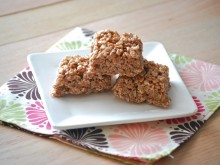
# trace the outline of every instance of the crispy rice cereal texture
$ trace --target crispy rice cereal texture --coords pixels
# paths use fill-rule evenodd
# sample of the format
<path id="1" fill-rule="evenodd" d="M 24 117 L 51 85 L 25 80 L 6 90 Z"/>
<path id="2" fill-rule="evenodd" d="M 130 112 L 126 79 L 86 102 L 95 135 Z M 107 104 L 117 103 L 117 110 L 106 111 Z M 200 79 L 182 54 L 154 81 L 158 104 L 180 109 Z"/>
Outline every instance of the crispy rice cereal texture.
<path id="1" fill-rule="evenodd" d="M 117 74 L 124 75 L 131 77 L 135 76 L 143 71 L 143 63 L 142 48 L 143 46 L 141 41 L 139 37 L 138 36 L 131 33 L 125 33 L 120 36 L 117 32 L 109 30 L 105 30 L 99 32 L 94 35 L 94 39 L 92 44 L 91 46 L 91 50 L 92 54 L 90 60 L 90 71 L 93 72 L 102 74 L 111 75 Z"/>
<path id="2" fill-rule="evenodd" d="M 153 62 L 144 60 L 144 71 L 140 74 L 134 77 L 120 76 L 117 80 L 113 88 L 114 95 L 128 102 L 138 103 L 145 102 L 158 106 L 166 108 L 170 105 L 171 100 L 168 95 L 168 91 L 170 87 L 169 78 L 169 71 L 168 67 L 164 65 L 156 64 Z"/>
<path id="3" fill-rule="evenodd" d="M 68 94 L 87 94 L 95 92 L 99 92 L 110 89 L 111 87 L 111 76 L 105 75 L 98 75 L 94 73 L 90 73 L 87 71 L 88 67 L 89 59 L 88 57 L 82 57 L 78 55 L 74 56 L 68 56 L 63 59 L 60 64 L 60 66 L 58 71 L 58 75 L 55 83 L 53 87 L 53 90 L 52 95 L 57 97 L 60 96 Z"/>

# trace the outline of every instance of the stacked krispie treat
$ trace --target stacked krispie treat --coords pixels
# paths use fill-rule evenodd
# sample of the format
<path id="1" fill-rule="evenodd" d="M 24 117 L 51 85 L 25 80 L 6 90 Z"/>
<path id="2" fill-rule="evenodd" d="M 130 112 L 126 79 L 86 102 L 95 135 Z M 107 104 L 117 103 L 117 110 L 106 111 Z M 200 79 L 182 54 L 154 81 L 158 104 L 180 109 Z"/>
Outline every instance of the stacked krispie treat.
<path id="1" fill-rule="evenodd" d="M 128 102 L 137 103 L 146 102 L 150 104 L 166 108 L 170 105 L 171 100 L 168 95 L 168 91 L 170 87 L 169 78 L 169 69 L 166 65 L 157 64 L 152 61 L 143 60 L 142 51 L 143 47 L 141 39 L 138 36 L 131 33 L 125 33 L 121 35 L 114 31 L 110 30 L 105 30 L 96 33 L 91 47 L 91 52 L 88 57 L 82 57 L 78 55 L 66 57 L 61 61 L 56 81 L 53 87 L 52 96 L 62 96 L 68 94 L 87 94 L 97 92 L 101 92 L 112 89 L 114 95 Z M 119 76 L 114 85 L 112 85 L 111 77 L 117 74 Z"/>
<path id="2" fill-rule="evenodd" d="M 138 74 L 143 71 L 143 67 L 142 44 L 141 40 L 135 35 L 131 34 L 124 34 L 121 36 L 116 32 L 108 30 L 104 31 L 102 31 L 95 34 L 91 49 L 92 54 L 90 58 L 90 67 L 91 71 L 97 73 L 102 74 L 113 75 L 117 74 L 124 75 L 131 77 L 132 77 Z"/>

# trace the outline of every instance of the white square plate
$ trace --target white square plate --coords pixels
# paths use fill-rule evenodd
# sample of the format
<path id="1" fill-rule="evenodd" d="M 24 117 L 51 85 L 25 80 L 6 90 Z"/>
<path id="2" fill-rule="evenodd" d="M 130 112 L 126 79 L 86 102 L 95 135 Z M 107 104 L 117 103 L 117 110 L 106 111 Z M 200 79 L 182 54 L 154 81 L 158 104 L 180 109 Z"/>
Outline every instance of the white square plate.
<path id="1" fill-rule="evenodd" d="M 79 54 L 83 56 L 88 54 L 89 50 L 79 50 L 70 52 L 48 53 L 36 53 L 28 56 L 28 61 L 35 77 L 49 120 L 52 126 L 57 129 L 67 129 L 97 126 L 109 125 L 127 123 L 142 122 L 187 116 L 191 115 L 196 112 L 197 108 L 191 96 L 169 57 L 163 45 L 157 42 L 149 42 L 143 44 L 143 56 L 149 60 L 152 60 L 158 63 L 167 65 L 170 71 L 169 74 L 170 75 L 171 87 L 169 94 L 172 100 L 171 106 L 167 109 L 163 109 L 159 107 L 149 105 L 144 103 L 142 104 L 136 104 L 128 103 L 115 97 L 111 92 L 86 95 L 74 96 L 74 95 L 56 98 L 51 96 L 52 85 L 56 78 L 59 62 L 60 64 L 61 59 L 68 55 L 75 54 Z"/>

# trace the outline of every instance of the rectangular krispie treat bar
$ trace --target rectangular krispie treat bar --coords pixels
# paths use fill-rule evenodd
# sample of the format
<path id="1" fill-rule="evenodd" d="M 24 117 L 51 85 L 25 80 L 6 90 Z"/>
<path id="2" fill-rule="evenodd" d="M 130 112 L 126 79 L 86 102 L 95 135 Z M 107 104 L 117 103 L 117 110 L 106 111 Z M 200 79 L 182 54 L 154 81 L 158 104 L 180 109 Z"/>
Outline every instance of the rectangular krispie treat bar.
<path id="1" fill-rule="evenodd" d="M 157 64 L 152 61 L 150 61 L 144 60 L 144 71 L 134 77 L 120 76 L 117 80 L 112 90 L 113 90 L 114 95 L 128 102 L 139 103 L 146 102 L 150 104 L 166 108 L 170 105 L 171 101 L 171 100 L 168 95 L 168 91 L 170 87 L 169 78 L 169 69 L 166 65 Z"/>
<path id="2" fill-rule="evenodd" d="M 76 56 L 68 56 L 63 59 L 60 64 L 59 70 L 58 71 L 58 75 L 55 83 L 53 87 L 52 95 L 57 97 L 62 96 L 68 94 L 76 94 L 74 95 L 81 94 L 87 94 L 95 92 L 100 92 L 106 90 L 111 89 L 111 76 L 107 75 L 98 75 L 94 73 L 91 73 L 87 71 L 88 67 L 89 59 L 88 57 L 82 57 L 78 55 L 74 55 Z"/>
<path id="3" fill-rule="evenodd" d="M 117 32 L 109 30 L 105 30 L 97 33 L 94 36 L 93 42 L 91 46 L 91 51 L 90 64 L 90 71 L 93 72 L 102 74 L 107 75 L 113 75 L 117 74 L 124 75 L 131 77 L 132 77 L 138 74 L 143 71 L 143 63 L 142 48 L 143 46 L 141 41 L 139 37 L 136 35 L 129 33 L 124 33 L 124 34 L 120 36 Z"/>

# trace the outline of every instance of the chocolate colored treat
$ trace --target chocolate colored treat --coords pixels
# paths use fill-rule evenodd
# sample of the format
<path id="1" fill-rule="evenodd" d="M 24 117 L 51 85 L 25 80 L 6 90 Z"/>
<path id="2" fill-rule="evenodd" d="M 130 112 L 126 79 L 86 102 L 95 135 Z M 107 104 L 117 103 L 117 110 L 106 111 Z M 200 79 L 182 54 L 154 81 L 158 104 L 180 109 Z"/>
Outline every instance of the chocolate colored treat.
<path id="1" fill-rule="evenodd" d="M 87 94 L 95 92 L 100 92 L 106 90 L 111 89 L 111 76 L 105 75 L 98 75 L 94 73 L 91 73 L 87 71 L 88 67 L 89 59 L 88 57 L 82 57 L 78 55 L 74 56 L 68 56 L 66 57 L 61 61 L 59 69 L 57 78 L 55 83 L 53 86 L 53 90 L 52 95 L 55 96 L 62 96 L 68 94 L 76 94 L 74 95 L 81 94 Z"/>
<path id="2" fill-rule="evenodd" d="M 113 88 L 114 95 L 128 102 L 139 103 L 146 102 L 150 104 L 166 108 L 170 105 L 171 100 L 168 95 L 168 91 L 170 87 L 169 78 L 169 69 L 166 65 L 157 64 L 152 61 L 150 61 L 144 60 L 144 71 L 134 77 L 120 76 L 117 80 Z"/>
<path id="3" fill-rule="evenodd" d="M 125 75 L 129 77 L 132 77 L 142 72 L 143 70 L 143 63 L 142 48 L 143 46 L 141 41 L 139 37 L 133 34 L 129 33 L 125 33 L 120 36 L 117 32 L 109 30 L 105 30 L 99 32 L 95 34 L 93 44 L 92 42 L 91 51 L 91 55 L 90 60 L 89 69 L 91 72 L 98 73 L 102 75 L 114 75 L 116 74 Z"/>

